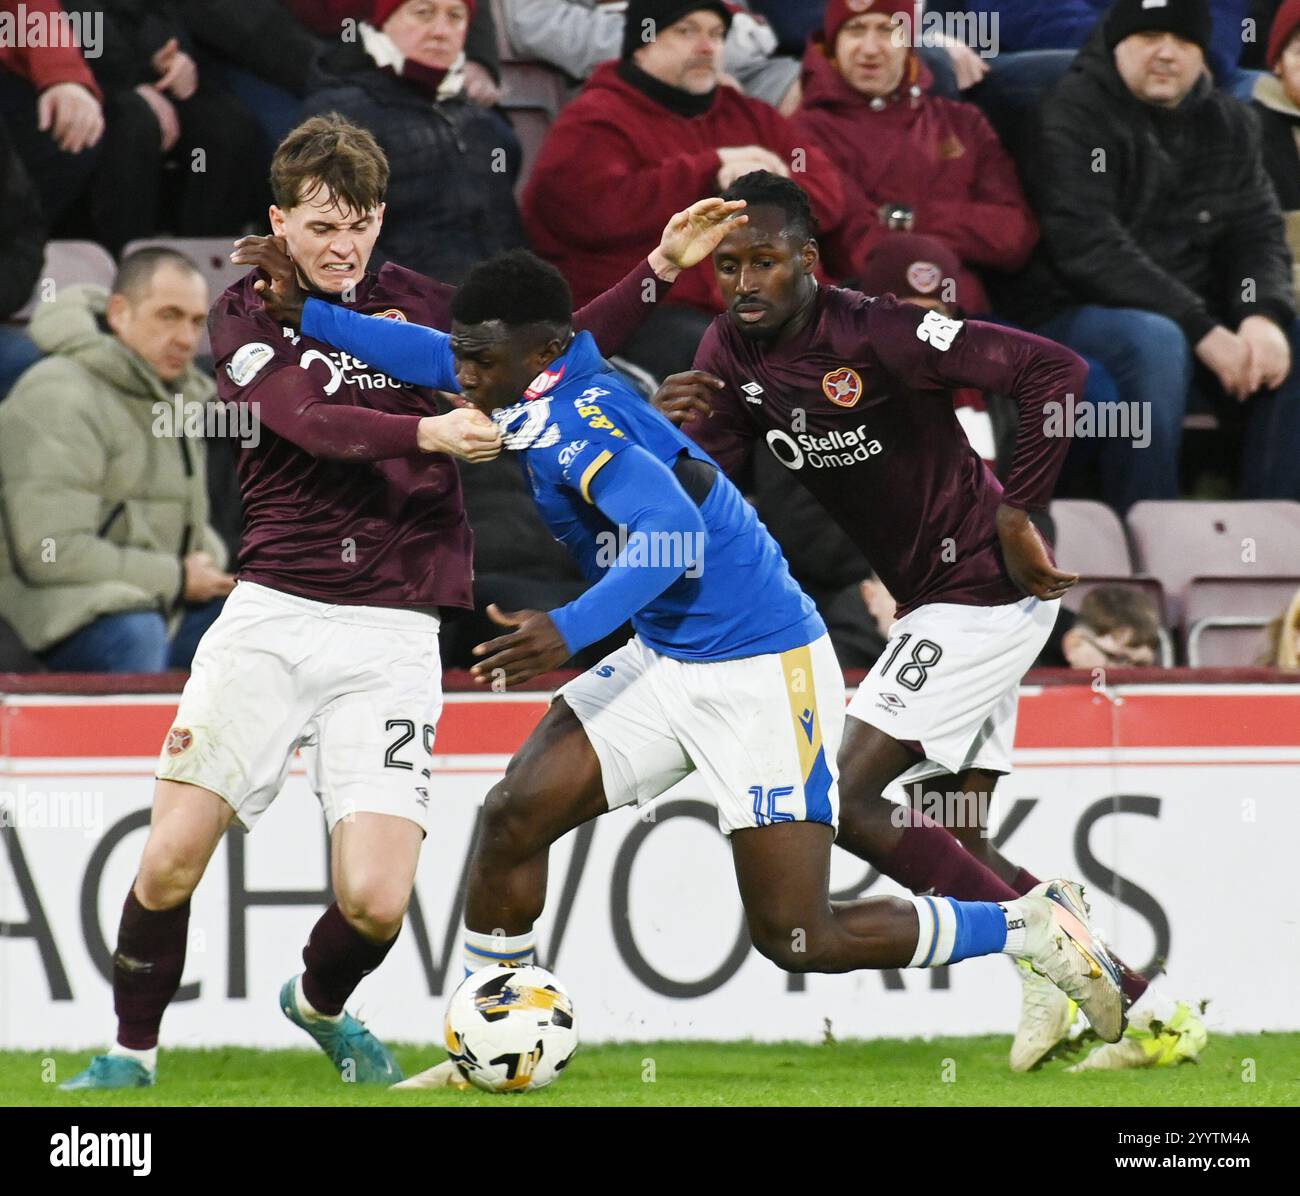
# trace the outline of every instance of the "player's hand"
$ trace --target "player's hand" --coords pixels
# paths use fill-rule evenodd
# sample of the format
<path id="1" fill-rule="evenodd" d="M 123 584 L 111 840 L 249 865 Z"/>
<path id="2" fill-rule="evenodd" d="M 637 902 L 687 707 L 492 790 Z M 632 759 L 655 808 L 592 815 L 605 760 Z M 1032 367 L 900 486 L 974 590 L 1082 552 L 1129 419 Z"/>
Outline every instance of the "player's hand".
<path id="1" fill-rule="evenodd" d="M 725 387 L 725 383 L 720 379 L 704 371 L 688 371 L 669 376 L 661 385 L 651 400 L 654 407 L 675 425 L 680 425 L 701 417 L 710 417 L 713 411 L 712 398 L 715 393 Z"/>
<path id="2" fill-rule="evenodd" d="M 421 418 L 418 436 L 420 451 L 445 453 L 472 463 L 478 463 L 494 459 L 502 449 L 502 439 L 499 428 L 490 418 L 476 408 L 462 407 L 443 415 Z"/>
<path id="3" fill-rule="evenodd" d="M 671 282 L 681 270 L 690 268 L 707 258 L 732 228 L 748 222 L 748 217 L 742 214 L 746 201 L 725 201 L 717 197 L 710 197 L 699 201 L 673 216 L 663 230 L 659 246 L 652 252 L 649 259 L 652 269 L 662 281 Z"/>
<path id="4" fill-rule="evenodd" d="M 1064 572 L 1054 567 L 1041 537 L 1025 511 L 1002 504 L 997 511 L 996 524 L 1004 561 L 1011 578 L 1022 591 L 1044 601 L 1058 599 L 1079 580 L 1079 575 Z"/>
<path id="5" fill-rule="evenodd" d="M 1278 325 L 1265 316 L 1253 315 L 1243 320 L 1238 329 L 1238 336 L 1246 342 L 1251 352 L 1251 361 L 1247 383 L 1252 394 L 1262 388 L 1274 390 L 1281 386 L 1291 370 L 1290 345 L 1286 335 Z"/>
<path id="6" fill-rule="evenodd" d="M 78 153 L 97 144 L 103 134 L 105 123 L 101 104 L 88 89 L 77 83 L 66 82 L 54 84 L 40 93 L 37 103 L 38 130 L 49 134 L 59 148 L 68 153 Z"/>
<path id="7" fill-rule="evenodd" d="M 472 650 L 475 656 L 485 657 L 472 667 L 471 672 L 476 681 L 500 689 L 515 686 L 557 668 L 570 658 L 572 654 L 548 613 L 528 610 L 507 614 L 493 604 L 487 608 L 487 615 L 500 626 L 516 628 L 511 633 L 478 645 Z"/>
<path id="8" fill-rule="evenodd" d="M 198 87 L 198 69 L 193 59 L 181 49 L 176 38 L 172 38 L 151 57 L 151 64 L 159 76 L 154 85 L 160 92 L 169 92 L 178 100 L 187 100 L 193 96 Z"/>
<path id="9" fill-rule="evenodd" d="M 1251 348 L 1245 339 L 1220 324 L 1206 334 L 1195 346 L 1195 353 L 1198 359 L 1214 373 L 1225 392 L 1239 401 L 1249 398 L 1252 392 L 1250 386 Z"/>
<path id="10" fill-rule="evenodd" d="M 158 125 L 162 152 L 167 153 L 178 143 L 181 133 L 180 118 L 174 106 L 168 98 L 154 86 L 146 84 L 140 84 L 134 90 L 148 105 Z"/>
<path id="11" fill-rule="evenodd" d="M 472 61 L 467 61 L 464 68 L 464 93 L 473 102 L 484 107 L 492 107 L 501 100 L 502 90 L 490 73 L 482 64 Z"/>
<path id="12" fill-rule="evenodd" d="M 183 599 L 188 602 L 199 603 L 228 595 L 234 588 L 235 578 L 217 567 L 210 553 L 200 551 L 188 554 L 183 560 Z"/>
<path id="13" fill-rule="evenodd" d="M 230 259 L 233 264 L 260 268 L 270 280 L 255 280 L 254 289 L 259 294 L 268 313 L 273 319 L 296 328 L 300 326 L 303 308 L 307 295 L 298 280 L 296 267 L 287 250 L 285 238 L 270 236 L 246 236 L 236 241 Z"/>

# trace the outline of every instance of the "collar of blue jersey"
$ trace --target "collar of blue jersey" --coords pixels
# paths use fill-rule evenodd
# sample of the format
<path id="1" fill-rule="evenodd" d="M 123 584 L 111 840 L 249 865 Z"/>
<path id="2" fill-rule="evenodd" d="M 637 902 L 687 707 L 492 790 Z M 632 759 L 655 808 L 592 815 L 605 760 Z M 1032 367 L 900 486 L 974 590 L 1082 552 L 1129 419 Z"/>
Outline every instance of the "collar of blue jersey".
<path id="1" fill-rule="evenodd" d="M 534 378 L 518 403 L 495 410 L 491 417 L 501 430 L 507 449 L 519 447 L 511 441 L 519 439 L 513 435 L 525 424 L 536 421 L 536 410 L 530 406 L 539 400 L 549 400 L 564 382 L 587 377 L 605 369 L 604 359 L 590 333 L 583 331 L 575 334 L 564 353 L 552 361 L 549 367 Z"/>

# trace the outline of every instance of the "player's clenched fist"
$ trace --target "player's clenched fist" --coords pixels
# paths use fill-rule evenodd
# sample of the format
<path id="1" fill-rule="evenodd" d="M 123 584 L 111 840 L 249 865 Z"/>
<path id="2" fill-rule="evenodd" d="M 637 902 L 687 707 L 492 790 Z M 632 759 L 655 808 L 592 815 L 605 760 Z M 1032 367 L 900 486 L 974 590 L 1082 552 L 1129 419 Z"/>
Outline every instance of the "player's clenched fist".
<path id="1" fill-rule="evenodd" d="M 233 264 L 259 268 L 269 277 L 270 284 L 260 279 L 254 283 L 254 288 L 260 295 L 269 315 L 278 322 L 295 327 L 300 327 L 306 294 L 298 280 L 296 266 L 288 252 L 287 243 L 283 237 L 249 235 L 236 240 L 230 259 Z"/>
<path id="2" fill-rule="evenodd" d="M 1079 575 L 1064 572 L 1054 567 L 1038 531 L 1030 521 L 1026 512 L 1017 508 L 1003 505 L 998 508 L 996 519 L 997 531 L 1005 565 L 1012 580 L 1023 592 L 1043 600 L 1058 599 L 1079 580 Z"/>
<path id="3" fill-rule="evenodd" d="M 661 385 L 651 401 L 657 410 L 677 426 L 700 417 L 709 417 L 712 413 L 712 396 L 725 387 L 725 383 L 720 379 L 704 371 L 689 371 L 669 376 Z"/>
<path id="4" fill-rule="evenodd" d="M 499 429 L 486 415 L 474 408 L 459 408 L 445 415 L 426 417 L 421 420 L 418 435 L 419 449 L 424 452 L 442 452 L 470 462 L 483 462 L 495 458 L 501 450 L 502 441 Z"/>

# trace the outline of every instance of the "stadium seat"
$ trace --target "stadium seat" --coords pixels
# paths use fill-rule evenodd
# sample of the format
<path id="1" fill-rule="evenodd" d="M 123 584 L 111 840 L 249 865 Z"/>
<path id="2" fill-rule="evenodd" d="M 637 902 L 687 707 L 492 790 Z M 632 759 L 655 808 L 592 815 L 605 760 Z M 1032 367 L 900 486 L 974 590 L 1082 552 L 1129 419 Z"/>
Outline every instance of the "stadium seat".
<path id="1" fill-rule="evenodd" d="M 1293 575 L 1300 557 L 1300 503 L 1284 501 L 1216 502 L 1174 500 L 1137 502 L 1128 514 L 1127 523 L 1134 547 L 1135 560 L 1140 571 L 1159 579 L 1163 585 L 1170 626 L 1186 626 L 1183 609 L 1191 579 L 1235 577 L 1258 579 Z"/>
<path id="2" fill-rule="evenodd" d="M 39 302 L 55 300 L 61 287 L 83 284 L 91 284 L 110 287 L 116 273 L 116 264 L 107 250 L 96 242 L 75 240 L 52 240 L 47 243 L 40 279 L 28 303 L 11 318 L 15 322 L 24 323 L 30 320 Z"/>
<path id="3" fill-rule="evenodd" d="M 1079 573 L 1083 578 L 1103 577 L 1111 578 L 1132 576 L 1133 571 L 1128 545 L 1123 526 L 1115 512 L 1103 503 L 1084 500 L 1056 500 L 1050 504 L 1050 514 L 1055 526 L 1056 537 L 1054 553 L 1061 568 Z"/>
<path id="4" fill-rule="evenodd" d="M 229 237 L 211 238 L 146 238 L 129 243 L 123 251 L 123 256 L 140 249 L 158 247 L 170 249 L 182 254 L 194 263 L 208 283 L 210 301 L 214 302 L 224 290 L 248 272 L 246 267 L 233 265 L 228 259 L 238 235 L 233 233 Z M 198 357 L 206 357 L 211 353 L 206 327 L 197 352 Z"/>
<path id="5" fill-rule="evenodd" d="M 1185 597 L 1185 617 L 1188 663 L 1193 667 L 1244 667 L 1256 664 L 1264 643 L 1262 631 L 1275 618 L 1284 613 L 1300 585 L 1299 575 L 1286 577 L 1198 577 L 1191 580 Z"/>

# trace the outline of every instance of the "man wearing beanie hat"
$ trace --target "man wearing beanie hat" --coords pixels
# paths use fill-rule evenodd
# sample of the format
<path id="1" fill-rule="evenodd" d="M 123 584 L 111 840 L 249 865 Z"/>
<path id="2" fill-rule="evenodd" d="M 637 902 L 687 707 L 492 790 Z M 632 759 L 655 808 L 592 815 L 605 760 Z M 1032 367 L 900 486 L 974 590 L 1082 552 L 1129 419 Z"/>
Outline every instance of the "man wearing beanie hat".
<path id="1" fill-rule="evenodd" d="M 629 16 L 627 0 L 502 0 L 500 11 L 505 34 L 519 59 L 549 63 L 572 78 L 587 79 L 601 63 L 622 57 L 625 37 L 636 40 L 638 27 Z M 725 48 L 725 72 L 746 94 L 769 103 L 787 116 L 798 106 L 798 59 L 777 53 L 777 35 L 755 11 L 751 0 L 732 0 L 724 5 L 729 19 Z M 640 18 L 663 28 L 664 19 L 651 13 Z"/>
<path id="2" fill-rule="evenodd" d="M 1106 437 L 1099 452 L 1109 502 L 1121 510 L 1140 500 L 1177 498 L 1183 422 L 1193 388 L 1215 406 L 1227 469 L 1241 472 L 1240 498 L 1300 499 L 1300 381 L 1291 367 L 1299 341 L 1284 223 L 1261 159 L 1259 123 L 1244 104 L 1216 89 L 1204 65 L 1211 21 L 1207 0 L 1119 0 L 1042 108 L 1036 167 L 1026 174 L 1044 237 L 1040 252 L 998 309 L 1102 363 L 1115 382 L 1138 435 Z"/>
<path id="3" fill-rule="evenodd" d="M 564 272 L 579 304 L 608 288 L 653 241 L 670 213 L 725 187 L 742 174 L 759 169 L 797 178 L 810 194 L 819 223 L 834 234 L 843 220 L 845 198 L 838 173 L 825 153 L 809 145 L 775 109 L 719 82 L 730 7 L 714 0 L 630 0 L 620 61 L 601 64 L 578 97 L 560 113 L 543 146 L 523 197 L 524 223 L 534 249 Z M 670 298 L 623 349 L 623 355 L 658 377 L 689 368 L 699 337 L 723 304 L 711 269 L 705 263 L 682 274 Z M 836 266 L 850 266 L 847 255 Z"/>
<path id="4" fill-rule="evenodd" d="M 912 48 L 912 5 L 910 0 L 830 0 L 821 35 L 813 39 L 804 55 L 803 99 L 794 124 L 831 159 L 861 202 L 852 206 L 842 238 L 857 256 L 858 261 L 893 230 L 913 231 L 943 242 L 960 258 L 959 275 L 967 312 L 978 315 L 991 309 L 978 269 L 1013 271 L 1023 267 L 1038 237 L 1037 223 L 1025 198 L 1014 164 L 986 117 L 972 104 L 931 95 L 932 74 Z"/>
<path id="5" fill-rule="evenodd" d="M 404 266 L 455 285 L 476 261 L 524 244 L 524 229 L 513 190 L 521 154 L 513 129 L 499 112 L 472 102 L 465 92 L 465 44 L 476 0 L 374 0 L 371 22 L 360 24 L 358 40 L 336 44 L 321 60 L 321 80 L 303 104 L 303 116 L 337 112 L 373 133 L 388 159 L 391 173 L 387 211 L 377 248 L 381 255 Z"/>

